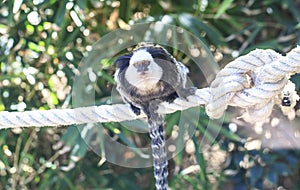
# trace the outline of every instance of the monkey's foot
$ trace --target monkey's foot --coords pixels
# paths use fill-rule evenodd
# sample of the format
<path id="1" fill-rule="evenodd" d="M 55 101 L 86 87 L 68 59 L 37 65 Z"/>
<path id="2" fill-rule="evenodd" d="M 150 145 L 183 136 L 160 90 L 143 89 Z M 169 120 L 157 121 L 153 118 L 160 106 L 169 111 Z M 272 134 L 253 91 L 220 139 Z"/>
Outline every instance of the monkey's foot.
<path id="1" fill-rule="evenodd" d="M 149 120 L 148 122 L 150 122 L 150 120 L 156 120 L 158 116 L 157 110 L 159 106 L 159 105 L 161 102 L 161 100 L 157 99 L 153 100 L 152 100 L 147 104 L 143 105 L 142 109 L 147 116 Z"/>
<path id="2" fill-rule="evenodd" d="M 178 95 L 179 97 L 184 99 L 187 100 L 187 97 L 191 95 L 195 95 L 195 93 L 197 89 L 196 87 L 192 87 L 188 88 L 180 88 L 177 93 L 178 93 Z"/>

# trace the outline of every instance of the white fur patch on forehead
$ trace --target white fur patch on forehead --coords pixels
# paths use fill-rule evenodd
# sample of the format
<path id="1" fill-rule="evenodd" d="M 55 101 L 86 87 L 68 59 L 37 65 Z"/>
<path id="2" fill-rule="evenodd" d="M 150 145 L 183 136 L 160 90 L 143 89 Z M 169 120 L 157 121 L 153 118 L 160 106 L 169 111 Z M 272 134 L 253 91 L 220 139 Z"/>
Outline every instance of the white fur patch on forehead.
<path id="1" fill-rule="evenodd" d="M 146 49 L 140 49 L 142 50 L 138 50 L 134 52 L 133 53 L 133 54 L 131 58 L 129 63 L 132 64 L 136 62 L 142 61 L 145 60 L 152 61 L 153 59 L 150 53 L 145 50 Z"/>

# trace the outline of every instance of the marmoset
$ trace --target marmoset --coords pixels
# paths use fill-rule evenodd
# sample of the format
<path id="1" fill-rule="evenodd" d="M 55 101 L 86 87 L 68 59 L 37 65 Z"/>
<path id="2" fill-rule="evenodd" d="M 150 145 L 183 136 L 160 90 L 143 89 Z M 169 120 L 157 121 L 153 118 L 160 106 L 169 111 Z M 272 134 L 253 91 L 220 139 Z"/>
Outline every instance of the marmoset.
<path id="1" fill-rule="evenodd" d="M 151 139 L 151 144 L 154 167 L 154 176 L 156 180 L 155 186 L 157 190 L 167 190 L 168 185 L 167 178 L 168 173 L 167 166 L 168 163 L 166 150 L 165 146 L 164 131 L 163 127 L 164 123 L 163 116 L 157 113 L 158 106 L 162 101 L 172 102 L 176 97 L 184 98 L 195 93 L 195 87 L 185 88 L 185 87 L 188 70 L 184 65 L 176 60 L 167 50 L 160 46 L 147 43 L 142 43 L 129 54 L 119 57 L 116 61 L 117 69 L 114 76 L 117 85 L 117 89 L 125 102 L 130 104 L 133 111 L 139 116 L 141 110 L 147 115 L 149 127 L 149 132 Z"/>
<path id="2" fill-rule="evenodd" d="M 167 50 L 160 46 L 149 43 L 141 43 L 130 53 L 119 57 L 116 61 L 117 69 L 114 76 L 117 85 L 117 89 L 121 95 L 124 101 L 130 104 L 133 111 L 139 115 L 141 108 L 149 116 L 149 103 L 154 100 L 157 102 L 162 101 L 172 102 L 175 98 L 179 97 L 184 98 L 195 93 L 195 87 L 185 88 L 187 74 L 188 70 L 182 63 L 177 61 Z"/>

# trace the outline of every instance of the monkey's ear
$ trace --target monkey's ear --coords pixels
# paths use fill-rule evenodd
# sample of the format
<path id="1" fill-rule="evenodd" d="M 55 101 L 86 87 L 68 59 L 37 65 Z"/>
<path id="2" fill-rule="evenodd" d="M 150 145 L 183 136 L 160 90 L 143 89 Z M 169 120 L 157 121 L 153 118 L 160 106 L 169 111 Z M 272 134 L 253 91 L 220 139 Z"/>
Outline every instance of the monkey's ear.
<path id="1" fill-rule="evenodd" d="M 127 54 L 120 57 L 115 61 L 115 63 L 118 69 L 119 68 L 121 70 L 122 70 L 128 67 L 129 65 L 130 58 L 132 57 L 132 53 L 128 54 Z"/>
<path id="2" fill-rule="evenodd" d="M 154 59 L 161 59 L 163 60 L 172 62 L 173 61 L 172 58 L 171 54 L 162 48 L 160 47 L 156 47 L 154 48 L 148 48 L 147 50 L 151 55 Z"/>

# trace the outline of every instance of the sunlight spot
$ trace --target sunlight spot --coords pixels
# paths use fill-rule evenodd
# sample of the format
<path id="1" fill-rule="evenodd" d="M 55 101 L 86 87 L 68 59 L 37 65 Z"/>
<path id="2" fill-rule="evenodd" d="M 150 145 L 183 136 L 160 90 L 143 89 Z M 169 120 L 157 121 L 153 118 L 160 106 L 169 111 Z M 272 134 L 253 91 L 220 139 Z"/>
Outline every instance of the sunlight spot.
<path id="1" fill-rule="evenodd" d="M 13 14 L 16 14 L 19 10 L 22 4 L 23 0 L 15 0 L 13 6 Z"/>
<path id="2" fill-rule="evenodd" d="M 2 83 L 3 85 L 4 86 L 8 86 L 10 83 L 10 81 L 6 79 L 5 80 L 4 79 Z"/>
<path id="3" fill-rule="evenodd" d="M 9 96 L 9 92 L 8 91 L 4 91 L 3 93 L 3 97 L 6 98 L 10 97 Z"/>
<path id="4" fill-rule="evenodd" d="M 66 9 L 68 10 L 72 9 L 72 8 L 74 5 L 74 3 L 72 2 L 68 2 L 66 5 Z"/>
<path id="5" fill-rule="evenodd" d="M 56 32 L 52 32 L 51 36 L 53 40 L 54 39 L 57 39 L 58 35 L 58 33 Z"/>
<path id="6" fill-rule="evenodd" d="M 26 77 L 28 81 L 31 85 L 34 85 L 36 82 L 35 78 L 31 75 L 30 74 L 26 76 Z"/>
<path id="7" fill-rule="evenodd" d="M 39 12 L 34 11 L 30 12 L 27 16 L 27 18 L 30 24 L 34 25 L 38 25 L 41 21 L 41 19 L 38 13 Z"/>
<path id="8" fill-rule="evenodd" d="M 57 72 L 57 76 L 60 77 L 66 76 L 65 75 L 65 74 L 62 70 L 58 70 Z"/>
<path id="9" fill-rule="evenodd" d="M 265 138 L 267 139 L 271 139 L 272 136 L 270 131 L 268 129 L 265 133 Z"/>
<path id="10" fill-rule="evenodd" d="M 175 152 L 176 150 L 176 146 L 174 145 L 170 145 L 169 144 L 168 149 L 170 152 Z"/>
<path id="11" fill-rule="evenodd" d="M 85 36 L 89 36 L 90 32 L 90 30 L 89 29 L 85 29 L 83 32 L 84 37 Z"/>
<path id="12" fill-rule="evenodd" d="M 97 79 L 97 75 L 91 70 L 87 72 L 89 73 L 89 78 L 91 82 L 95 82 Z"/>
<path id="13" fill-rule="evenodd" d="M 70 11 L 70 15 L 77 27 L 81 27 L 82 25 L 82 23 L 80 19 L 75 11 Z"/>
<path id="14" fill-rule="evenodd" d="M 12 153 L 9 149 L 7 145 L 4 145 L 2 149 L 4 150 L 2 151 L 6 154 L 5 155 L 9 157 L 12 156 Z"/>
<path id="15" fill-rule="evenodd" d="M 266 10 L 266 11 L 268 14 L 272 14 L 273 13 L 273 9 L 270 7 L 269 6 Z"/>
<path id="16" fill-rule="evenodd" d="M 69 25 L 68 27 L 67 25 L 67 31 L 69 32 L 73 32 L 74 29 L 73 26 Z"/>
<path id="17" fill-rule="evenodd" d="M 22 169 L 24 172 L 33 173 L 34 169 L 33 171 L 33 168 L 27 165 L 23 165 Z"/>
<path id="18" fill-rule="evenodd" d="M 44 2 L 44 0 L 33 0 L 33 4 L 36 5 L 40 4 Z"/>
<path id="19" fill-rule="evenodd" d="M 233 50 L 231 54 L 233 58 L 235 58 L 239 56 L 239 52 L 236 50 L 234 50 L 234 52 Z"/>
<path id="20" fill-rule="evenodd" d="M 91 45 L 87 45 L 86 48 L 87 51 L 91 51 L 92 50 L 92 46 Z"/>
<path id="21" fill-rule="evenodd" d="M 199 10 L 202 12 L 204 12 L 206 8 L 208 5 L 208 0 L 202 0 L 200 6 L 199 5 Z"/>
<path id="22" fill-rule="evenodd" d="M 251 140 L 253 141 L 246 142 L 244 147 L 248 150 L 259 150 L 261 148 L 262 142 L 259 140 Z"/>
<path id="23" fill-rule="evenodd" d="M 19 97 L 18 95 L 18 101 L 23 101 L 24 99 L 24 97 L 20 95 Z"/>
<path id="24" fill-rule="evenodd" d="M 230 123 L 228 126 L 231 132 L 235 133 L 236 132 L 238 127 L 237 124 L 234 123 Z"/>
<path id="25" fill-rule="evenodd" d="M 254 127 L 255 132 L 258 134 L 262 134 L 263 132 L 263 128 L 262 123 L 256 123 Z"/>
<path id="26" fill-rule="evenodd" d="M 185 149 L 188 154 L 191 154 L 195 152 L 195 146 L 192 140 L 189 139 L 186 144 L 186 148 Z"/>
<path id="27" fill-rule="evenodd" d="M 37 86 L 38 90 L 40 90 L 44 89 L 44 84 L 41 82 L 39 82 Z"/>
<path id="28" fill-rule="evenodd" d="M 271 120 L 271 126 L 274 127 L 278 126 L 278 125 L 280 122 L 279 118 L 275 117 Z"/>
<path id="29" fill-rule="evenodd" d="M 74 60 L 74 56 L 73 56 L 72 52 L 68 51 L 68 53 L 67 51 L 65 55 L 68 60 L 73 61 Z"/>
<path id="30" fill-rule="evenodd" d="M 14 78 L 13 82 L 17 85 L 20 85 L 22 81 L 20 77 L 16 77 L 18 78 Z"/>
<path id="31" fill-rule="evenodd" d="M 11 174 L 15 174 L 17 170 L 15 167 L 13 167 L 9 169 L 9 171 Z"/>
<path id="32" fill-rule="evenodd" d="M 47 52 L 49 55 L 53 55 L 55 52 L 54 47 L 51 45 L 50 44 L 47 50 Z"/>
<path id="33" fill-rule="evenodd" d="M 193 57 L 199 57 L 201 53 L 200 54 L 200 50 L 196 48 L 192 48 L 191 50 L 190 48 L 190 52 Z"/>

